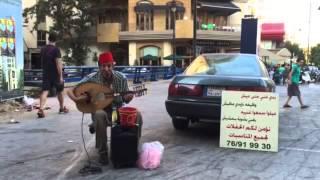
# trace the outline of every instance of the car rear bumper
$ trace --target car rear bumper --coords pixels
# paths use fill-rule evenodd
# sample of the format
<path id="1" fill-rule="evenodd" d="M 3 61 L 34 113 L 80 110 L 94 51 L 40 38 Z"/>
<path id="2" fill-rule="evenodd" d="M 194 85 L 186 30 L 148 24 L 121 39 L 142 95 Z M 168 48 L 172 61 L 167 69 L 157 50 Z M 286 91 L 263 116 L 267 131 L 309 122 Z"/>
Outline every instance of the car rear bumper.
<path id="1" fill-rule="evenodd" d="M 175 117 L 180 116 L 182 117 L 206 119 L 216 121 L 220 119 L 221 110 L 221 106 L 222 105 L 213 103 L 205 102 L 207 103 L 201 102 L 194 102 L 184 101 L 166 100 L 165 104 L 166 106 L 167 111 L 171 117 Z"/>

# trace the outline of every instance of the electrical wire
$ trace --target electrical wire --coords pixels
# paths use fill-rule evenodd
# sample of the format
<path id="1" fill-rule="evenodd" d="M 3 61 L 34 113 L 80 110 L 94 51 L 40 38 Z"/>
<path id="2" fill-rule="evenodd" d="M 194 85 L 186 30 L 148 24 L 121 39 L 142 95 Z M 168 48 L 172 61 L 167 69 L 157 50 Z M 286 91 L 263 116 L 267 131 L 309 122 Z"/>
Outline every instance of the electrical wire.
<path id="1" fill-rule="evenodd" d="M 83 168 L 79 170 L 79 173 L 82 175 L 92 174 L 101 173 L 102 171 L 101 167 L 98 165 L 92 165 L 95 164 L 91 162 L 91 159 L 87 150 L 84 137 L 83 129 L 84 113 L 82 114 L 81 129 L 81 135 L 83 143 L 83 146 L 87 156 L 88 160 L 88 164 L 83 167 Z"/>

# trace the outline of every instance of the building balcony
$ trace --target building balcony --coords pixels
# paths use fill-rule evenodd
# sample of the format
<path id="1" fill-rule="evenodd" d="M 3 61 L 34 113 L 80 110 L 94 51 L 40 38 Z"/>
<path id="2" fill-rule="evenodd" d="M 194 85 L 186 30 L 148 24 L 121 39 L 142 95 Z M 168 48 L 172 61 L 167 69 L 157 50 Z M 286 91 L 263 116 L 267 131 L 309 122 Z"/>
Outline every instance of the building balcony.
<path id="1" fill-rule="evenodd" d="M 232 26 L 224 26 L 224 27 L 213 29 L 215 30 L 197 30 L 197 39 L 202 40 L 212 40 L 233 41 L 240 41 L 241 35 L 240 26 L 239 28 Z M 120 37 L 119 38 L 120 41 L 128 41 L 151 40 L 171 40 L 173 36 L 173 31 L 171 30 L 167 30 L 163 31 L 135 31 L 133 32 L 123 31 L 119 33 Z M 176 39 L 192 39 L 193 37 L 193 21 L 179 20 L 176 24 Z"/>
<path id="2" fill-rule="evenodd" d="M 241 32 L 240 28 L 234 28 L 230 26 L 224 26 L 224 28 L 212 30 L 197 30 L 197 39 L 206 40 L 216 40 L 233 41 L 240 41 L 241 37 Z"/>
<path id="3" fill-rule="evenodd" d="M 167 30 L 163 31 L 137 31 L 131 32 L 127 31 L 123 31 L 119 33 L 120 37 L 119 36 L 120 41 L 131 41 L 148 40 L 165 40 L 172 39 L 173 33 L 173 31 L 171 30 Z"/>
<path id="4" fill-rule="evenodd" d="M 119 42 L 119 41 L 120 23 L 105 23 L 101 24 L 98 24 L 97 27 L 97 42 L 100 43 L 106 43 Z"/>
<path id="5" fill-rule="evenodd" d="M 166 31 L 159 32 L 151 31 L 145 31 L 127 32 L 129 31 L 121 32 L 119 33 L 120 37 L 119 38 L 120 41 L 129 41 L 150 40 L 171 40 L 173 35 L 173 34 L 172 30 L 168 30 Z M 240 41 L 241 36 L 241 32 L 221 31 L 211 31 L 197 30 L 197 39 L 202 40 L 213 40 L 234 41 Z M 177 37 L 176 39 L 191 39 L 194 37 L 180 37 L 182 38 Z"/>
<path id="6" fill-rule="evenodd" d="M 142 31 L 133 31 L 121 30 L 120 23 L 106 23 L 102 24 L 98 24 L 96 32 L 97 32 L 97 42 L 103 43 L 107 42 L 108 43 L 123 41 L 135 41 L 156 40 L 171 40 L 173 36 L 173 30 L 153 31 L 154 30 Z M 211 40 L 234 41 L 240 41 L 241 34 L 240 27 L 230 26 L 224 26 L 222 27 L 218 27 L 213 29 L 209 29 L 205 30 L 201 29 L 197 30 L 197 39 L 202 40 Z M 187 39 L 191 40 L 193 37 L 193 20 L 176 20 L 176 39 Z"/>

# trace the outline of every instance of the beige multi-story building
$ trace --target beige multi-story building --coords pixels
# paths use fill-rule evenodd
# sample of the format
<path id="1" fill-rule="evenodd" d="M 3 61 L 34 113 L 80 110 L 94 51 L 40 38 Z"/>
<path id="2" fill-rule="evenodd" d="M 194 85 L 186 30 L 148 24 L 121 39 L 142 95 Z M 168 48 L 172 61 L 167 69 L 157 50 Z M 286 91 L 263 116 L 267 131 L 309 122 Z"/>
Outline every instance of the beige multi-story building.
<path id="1" fill-rule="evenodd" d="M 175 49 L 177 64 L 181 66 L 190 62 L 193 56 L 192 42 L 193 38 L 193 13 L 192 8 L 193 0 L 176 0 L 174 9 L 172 0 L 119 0 L 115 1 L 106 1 L 102 4 L 92 6 L 92 11 L 96 13 L 97 17 L 97 23 L 93 26 L 88 39 L 90 43 L 91 55 L 98 54 L 103 51 L 109 50 L 113 53 L 118 65 L 145 65 L 149 64 L 158 65 L 168 65 L 172 64 L 171 58 Z M 197 53 L 218 52 L 238 52 L 240 48 L 241 26 L 241 18 L 247 13 L 248 9 L 246 0 L 222 0 L 218 1 L 206 0 L 197 0 L 197 46 L 196 44 Z M 41 31 L 31 33 L 29 30 L 31 26 L 27 24 L 25 27 L 25 37 L 26 53 L 29 59 L 26 58 L 26 66 L 29 64 L 34 67 L 39 67 L 40 61 L 37 59 L 39 55 L 39 42 L 45 43 L 46 38 L 42 35 Z M 30 6 L 37 1 L 35 0 L 24 1 L 24 7 Z M 50 22 L 47 18 L 43 25 L 44 29 L 48 29 Z M 91 60 L 94 58 L 89 58 L 86 64 L 91 65 L 96 64 Z M 175 34 L 175 43 L 173 43 L 173 37 Z M 173 32 L 173 25 L 177 29 Z"/>
<path id="2" fill-rule="evenodd" d="M 172 0 L 121 0 L 119 1 L 108 1 L 105 5 L 104 10 L 100 10 L 97 27 L 97 39 L 98 43 L 111 43 L 111 51 L 117 51 L 112 48 L 112 44 L 119 43 L 123 49 L 121 49 L 122 56 L 128 55 L 128 58 L 120 58 L 120 64 L 128 64 L 133 65 L 137 64 L 172 65 L 172 60 L 168 59 L 173 53 L 173 35 L 175 32 L 175 44 L 176 58 L 182 59 L 188 63 L 192 58 L 193 21 L 192 0 L 183 0 L 175 1 L 176 8 L 172 8 Z M 246 1 L 241 1 L 233 2 L 224 0 L 219 2 L 206 0 L 198 0 L 197 13 L 197 53 L 216 52 L 230 52 L 239 51 L 240 47 L 241 27 L 241 19 L 245 12 L 241 12 L 241 9 L 246 7 Z M 173 33 L 174 19 L 176 19 L 175 24 L 175 31 Z M 118 7 L 128 7 L 120 10 Z"/>
<path id="3" fill-rule="evenodd" d="M 35 21 L 36 16 L 35 18 L 31 19 L 26 23 L 24 23 L 23 28 L 23 32 L 24 52 L 24 67 L 25 69 L 29 69 L 34 68 L 32 69 L 37 69 L 41 68 L 41 64 L 39 55 L 40 53 L 40 47 L 44 44 L 46 44 L 46 36 L 44 32 L 40 30 L 39 31 L 33 30 L 33 25 Z M 23 9 L 31 7 L 36 4 L 37 0 L 22 0 L 22 5 Z"/>

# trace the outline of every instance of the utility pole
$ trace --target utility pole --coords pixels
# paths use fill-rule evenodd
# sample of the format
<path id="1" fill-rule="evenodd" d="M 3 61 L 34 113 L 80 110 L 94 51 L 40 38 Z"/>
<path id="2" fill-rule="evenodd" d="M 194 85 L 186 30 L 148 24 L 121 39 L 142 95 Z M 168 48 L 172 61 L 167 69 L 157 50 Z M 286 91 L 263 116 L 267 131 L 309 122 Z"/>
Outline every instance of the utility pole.
<path id="1" fill-rule="evenodd" d="M 308 30 L 308 40 L 307 45 L 308 43 L 307 48 L 307 63 L 310 63 L 310 37 L 311 23 L 311 0 L 309 0 L 309 15 Z"/>
<path id="2" fill-rule="evenodd" d="M 177 5 L 175 0 L 172 0 L 171 7 L 172 15 L 173 19 L 172 24 L 173 33 L 172 42 L 173 50 L 172 48 L 173 52 L 173 58 L 174 70 L 173 74 L 176 75 L 176 33 L 175 35 L 176 27 L 176 15 Z"/>
<path id="3" fill-rule="evenodd" d="M 197 37 L 197 0 L 193 0 L 193 6 L 192 4 L 193 10 L 193 41 L 192 45 L 193 53 L 193 59 L 195 59 L 197 55 L 196 53 L 197 49 L 196 51 Z"/>

